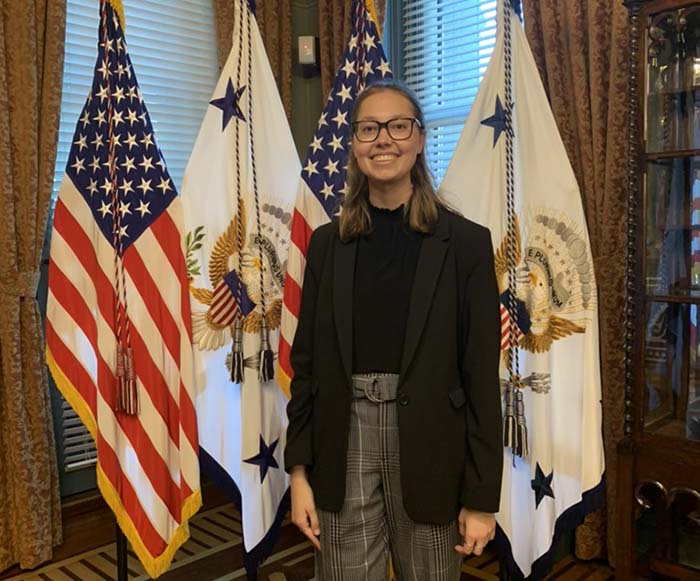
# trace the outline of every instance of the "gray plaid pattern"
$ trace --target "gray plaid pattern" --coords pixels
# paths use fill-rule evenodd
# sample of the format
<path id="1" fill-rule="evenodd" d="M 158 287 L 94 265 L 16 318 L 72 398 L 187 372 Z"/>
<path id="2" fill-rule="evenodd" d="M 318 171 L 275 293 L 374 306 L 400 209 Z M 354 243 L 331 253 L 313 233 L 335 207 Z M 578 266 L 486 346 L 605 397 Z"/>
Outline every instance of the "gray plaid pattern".
<path id="1" fill-rule="evenodd" d="M 403 506 L 400 483 L 397 405 L 395 401 L 376 403 L 364 398 L 353 399 L 347 458 L 346 493 L 342 510 L 336 513 L 318 510 L 321 532 L 320 537 L 321 551 L 316 553 L 316 581 L 385 581 L 388 577 L 388 557 L 391 553 L 397 581 L 457 581 L 461 574 L 461 556 L 453 550 L 460 541 L 457 521 L 446 525 L 416 524 L 407 514 Z M 386 387 L 387 376 L 382 376 L 381 383 Z M 398 382 L 398 375 L 388 381 Z"/>

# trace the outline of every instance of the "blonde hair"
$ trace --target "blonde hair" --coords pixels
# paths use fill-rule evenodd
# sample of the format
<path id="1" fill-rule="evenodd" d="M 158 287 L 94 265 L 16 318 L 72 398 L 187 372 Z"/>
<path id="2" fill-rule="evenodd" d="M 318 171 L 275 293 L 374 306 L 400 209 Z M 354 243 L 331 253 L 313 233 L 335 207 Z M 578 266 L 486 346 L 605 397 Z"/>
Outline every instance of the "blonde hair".
<path id="1" fill-rule="evenodd" d="M 350 149 L 346 178 L 347 182 L 347 190 L 339 220 L 340 239 L 344 241 L 348 241 L 358 236 L 370 233 L 372 227 L 369 209 L 369 188 L 367 176 L 362 173 L 358 166 L 355 156 Z M 436 194 L 433 177 L 426 160 L 425 151 L 418 154 L 410 175 L 413 188 L 413 192 L 404 210 L 407 222 L 412 230 L 424 233 L 432 232 L 438 218 L 438 207 L 442 205 Z M 364 89 L 356 99 L 351 114 L 351 127 L 362 104 L 370 95 L 385 91 L 392 91 L 406 98 L 411 104 L 415 118 L 419 121 L 418 129 L 422 134 L 426 132 L 423 112 L 416 94 L 402 82 L 394 79 L 378 81 Z"/>

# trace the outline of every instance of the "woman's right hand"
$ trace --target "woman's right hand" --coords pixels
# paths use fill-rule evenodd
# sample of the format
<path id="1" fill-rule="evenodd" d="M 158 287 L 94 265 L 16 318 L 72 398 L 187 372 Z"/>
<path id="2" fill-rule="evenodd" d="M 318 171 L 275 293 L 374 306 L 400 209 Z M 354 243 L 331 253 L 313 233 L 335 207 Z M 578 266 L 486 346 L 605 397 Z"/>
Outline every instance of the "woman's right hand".
<path id="1" fill-rule="evenodd" d="M 292 505 L 292 521 L 319 551 L 321 547 L 319 541 L 320 529 L 315 506 L 313 492 L 308 482 L 305 466 L 294 466 L 290 472 L 291 501 Z"/>

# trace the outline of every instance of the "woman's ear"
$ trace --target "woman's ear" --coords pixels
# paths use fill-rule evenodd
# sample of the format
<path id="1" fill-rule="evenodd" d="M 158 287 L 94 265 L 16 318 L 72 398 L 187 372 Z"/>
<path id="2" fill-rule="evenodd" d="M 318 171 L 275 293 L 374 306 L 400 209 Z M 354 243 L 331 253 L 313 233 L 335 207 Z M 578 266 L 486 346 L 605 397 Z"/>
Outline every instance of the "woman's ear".
<path id="1" fill-rule="evenodd" d="M 423 131 L 421 131 L 420 136 L 420 148 L 419 153 L 423 153 L 425 148 L 426 140 L 427 136 L 427 132 Z"/>

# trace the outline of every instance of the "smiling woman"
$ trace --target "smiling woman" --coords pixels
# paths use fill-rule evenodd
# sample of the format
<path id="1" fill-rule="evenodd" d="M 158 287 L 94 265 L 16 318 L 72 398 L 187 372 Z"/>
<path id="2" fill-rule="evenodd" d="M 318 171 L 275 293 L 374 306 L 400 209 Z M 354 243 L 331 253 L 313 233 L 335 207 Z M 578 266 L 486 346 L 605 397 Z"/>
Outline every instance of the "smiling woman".
<path id="1" fill-rule="evenodd" d="M 396 91 L 377 89 L 375 93 L 367 95 L 358 108 L 357 119 L 354 123 L 353 153 L 361 172 L 369 179 L 369 200 L 374 206 L 392 208 L 407 202 L 412 192 L 412 186 L 410 174 L 418 156 L 423 150 L 425 143 L 425 134 L 421 131 L 413 132 L 414 123 L 420 126 L 420 122 L 414 116 L 414 108 L 411 101 Z"/>
<path id="2" fill-rule="evenodd" d="M 359 234 L 368 234 L 371 226 L 370 205 L 380 208 L 394 209 L 405 203 L 410 229 L 425 233 L 430 232 L 437 218 L 437 200 L 432 176 L 424 154 L 426 135 L 423 113 L 416 95 L 408 87 L 397 81 L 378 81 L 360 94 L 354 107 L 351 120 L 353 133 L 348 172 L 348 190 L 340 220 L 340 237 L 345 241 Z"/>
<path id="3" fill-rule="evenodd" d="M 291 474 L 292 520 L 317 548 L 315 577 L 330 580 L 347 579 L 347 571 L 357 571 L 352 578 L 385 580 L 389 553 L 398 578 L 459 579 L 462 555 L 480 554 L 495 532 L 494 512 L 498 511 L 502 462 L 500 392 L 498 374 L 500 339 L 499 301 L 489 231 L 449 211 L 437 197 L 424 153 L 426 137 L 421 107 L 414 93 L 399 81 L 374 82 L 357 97 L 351 118 L 353 134 L 349 159 L 347 193 L 339 220 L 317 228 L 309 243 L 298 325 L 290 358 L 293 371 L 285 463 Z"/>

